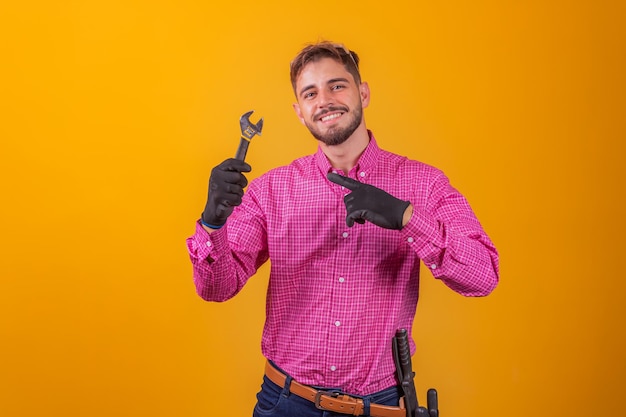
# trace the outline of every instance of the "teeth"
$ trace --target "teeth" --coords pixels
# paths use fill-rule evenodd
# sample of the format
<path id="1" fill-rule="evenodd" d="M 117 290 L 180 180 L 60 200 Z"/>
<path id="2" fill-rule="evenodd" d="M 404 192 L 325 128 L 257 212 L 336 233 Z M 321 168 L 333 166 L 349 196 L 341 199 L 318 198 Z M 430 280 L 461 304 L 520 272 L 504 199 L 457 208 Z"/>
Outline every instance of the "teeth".
<path id="1" fill-rule="evenodd" d="M 321 118 L 321 121 L 325 122 L 341 116 L 341 113 L 334 113 L 329 115 L 328 115 Z"/>

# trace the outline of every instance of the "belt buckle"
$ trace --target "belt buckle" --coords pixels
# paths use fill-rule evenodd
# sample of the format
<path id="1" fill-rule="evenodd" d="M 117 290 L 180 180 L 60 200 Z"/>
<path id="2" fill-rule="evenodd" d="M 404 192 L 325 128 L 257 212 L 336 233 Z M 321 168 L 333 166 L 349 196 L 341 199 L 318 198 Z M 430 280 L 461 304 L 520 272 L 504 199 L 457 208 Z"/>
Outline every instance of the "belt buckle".
<path id="1" fill-rule="evenodd" d="M 317 391 L 315 397 L 314 402 L 317 409 L 324 410 L 328 410 L 325 408 L 320 404 L 322 395 L 323 396 L 327 396 L 333 398 L 338 398 L 340 394 L 339 392 L 323 391 Z"/>

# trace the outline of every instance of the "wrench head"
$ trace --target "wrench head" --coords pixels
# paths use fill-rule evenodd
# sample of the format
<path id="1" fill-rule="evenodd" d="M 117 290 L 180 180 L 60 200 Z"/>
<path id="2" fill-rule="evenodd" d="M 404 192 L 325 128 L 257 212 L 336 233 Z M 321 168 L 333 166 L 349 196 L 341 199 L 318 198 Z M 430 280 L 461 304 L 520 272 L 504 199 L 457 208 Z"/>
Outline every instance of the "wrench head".
<path id="1" fill-rule="evenodd" d="M 251 122 L 249 118 L 254 111 L 249 111 L 241 116 L 240 121 L 241 135 L 249 140 L 256 135 L 261 135 L 261 131 L 263 126 L 263 117 L 255 124 Z"/>

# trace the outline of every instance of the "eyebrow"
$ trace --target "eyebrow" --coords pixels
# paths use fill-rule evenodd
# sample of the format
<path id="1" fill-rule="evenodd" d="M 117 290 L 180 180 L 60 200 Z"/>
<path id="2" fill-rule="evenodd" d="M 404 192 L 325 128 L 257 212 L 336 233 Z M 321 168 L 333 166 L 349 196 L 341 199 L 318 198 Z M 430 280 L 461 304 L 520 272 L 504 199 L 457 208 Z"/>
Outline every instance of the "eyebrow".
<path id="1" fill-rule="evenodd" d="M 327 85 L 332 84 L 338 82 L 344 82 L 349 83 L 349 79 L 342 77 L 338 77 L 340 78 L 335 78 L 331 79 L 326 82 Z M 315 84 L 311 84 L 302 88 L 299 93 L 300 95 L 307 91 L 308 90 L 315 88 Z"/>

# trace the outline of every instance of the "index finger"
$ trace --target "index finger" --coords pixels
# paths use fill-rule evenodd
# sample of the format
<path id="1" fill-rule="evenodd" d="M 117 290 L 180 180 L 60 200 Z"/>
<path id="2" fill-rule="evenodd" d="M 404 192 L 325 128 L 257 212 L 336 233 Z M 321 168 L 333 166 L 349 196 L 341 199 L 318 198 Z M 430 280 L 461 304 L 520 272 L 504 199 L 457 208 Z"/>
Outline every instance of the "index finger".
<path id="1" fill-rule="evenodd" d="M 220 166 L 224 171 L 248 172 L 252 171 L 251 170 L 251 166 L 247 163 L 241 160 L 233 158 L 229 158 L 221 163 Z"/>
<path id="2" fill-rule="evenodd" d="M 362 184 L 353 179 L 346 177 L 331 172 L 327 174 L 327 178 L 332 182 L 345 187 L 351 190 L 354 190 Z"/>

